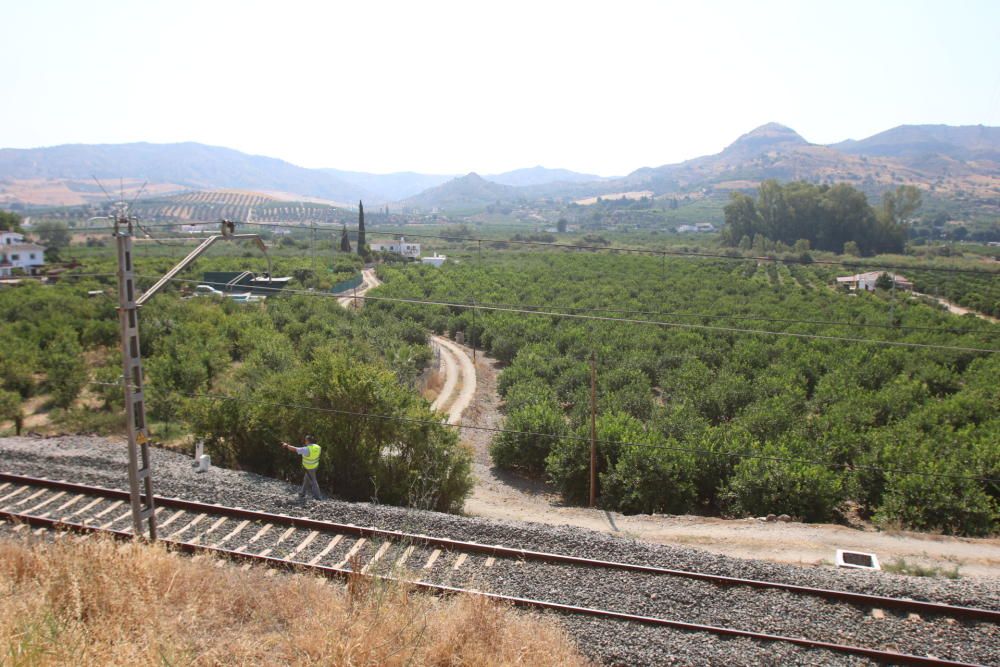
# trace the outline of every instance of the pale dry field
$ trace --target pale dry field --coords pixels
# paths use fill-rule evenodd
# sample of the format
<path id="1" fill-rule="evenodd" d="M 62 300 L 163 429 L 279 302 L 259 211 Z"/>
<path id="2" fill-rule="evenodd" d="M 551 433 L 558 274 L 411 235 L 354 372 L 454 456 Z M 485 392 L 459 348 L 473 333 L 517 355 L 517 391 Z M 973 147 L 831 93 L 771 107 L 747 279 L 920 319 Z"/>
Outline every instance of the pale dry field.
<path id="1" fill-rule="evenodd" d="M 619 200 L 623 198 L 630 200 L 638 200 L 644 197 L 653 197 L 655 193 L 648 191 L 636 191 L 613 193 L 605 195 L 601 195 L 601 200 Z M 598 197 L 590 197 L 574 201 L 577 205 L 591 205 L 597 202 Z"/>
<path id="2" fill-rule="evenodd" d="M 43 206 L 74 206 L 94 202 L 107 202 L 108 196 L 98 189 L 91 191 L 96 185 L 93 180 L 77 179 L 13 179 L 0 181 L 0 205 L 8 205 L 15 202 Z M 139 192 L 143 185 L 143 181 L 136 179 L 126 179 L 122 182 L 108 180 L 101 182 L 112 198 L 117 198 L 123 194 L 128 202 Z M 144 197 L 167 194 L 184 190 L 183 186 L 167 183 L 150 183 L 141 191 Z M 83 190 L 70 188 L 71 184 L 78 184 L 86 186 Z"/>

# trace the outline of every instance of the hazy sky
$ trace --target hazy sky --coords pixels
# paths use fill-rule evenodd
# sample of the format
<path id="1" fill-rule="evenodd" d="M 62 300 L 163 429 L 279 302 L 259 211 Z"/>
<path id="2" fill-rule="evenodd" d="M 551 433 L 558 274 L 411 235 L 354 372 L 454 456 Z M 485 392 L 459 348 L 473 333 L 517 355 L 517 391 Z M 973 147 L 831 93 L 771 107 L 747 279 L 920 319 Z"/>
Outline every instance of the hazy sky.
<path id="1" fill-rule="evenodd" d="M 814 143 L 865 137 L 903 123 L 1000 124 L 1000 2 L 833 1 L 533 2 L 355 2 L 89 1 L 3 0 L 0 4 L 0 147 L 30 147 L 72 143 L 169 142 L 196 141 L 284 159 L 299 165 L 379 172 L 492 173 L 539 164 L 610 176 L 717 152 L 743 133 L 771 120 L 786 124 Z"/>

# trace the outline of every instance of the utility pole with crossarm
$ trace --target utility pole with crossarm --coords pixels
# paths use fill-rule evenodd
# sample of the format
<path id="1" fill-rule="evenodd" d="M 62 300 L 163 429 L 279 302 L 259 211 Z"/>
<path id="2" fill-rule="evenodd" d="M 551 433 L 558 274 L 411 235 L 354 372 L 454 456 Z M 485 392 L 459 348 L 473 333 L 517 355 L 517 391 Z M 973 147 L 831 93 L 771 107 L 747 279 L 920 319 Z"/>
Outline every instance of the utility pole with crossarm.
<path id="1" fill-rule="evenodd" d="M 258 234 L 234 234 L 235 226 L 232 221 L 221 221 L 221 234 L 210 236 L 140 297 L 137 293 L 132 252 L 135 222 L 127 213 L 127 207 L 122 203 L 114 216 L 114 232 L 117 242 L 120 326 L 129 462 L 129 483 L 134 537 L 140 537 L 146 533 L 150 542 L 157 539 L 155 508 L 152 479 L 152 469 L 148 444 L 149 434 L 145 411 L 138 319 L 138 309 L 166 285 L 175 276 L 218 240 L 253 239 L 268 258 L 270 275 L 270 261 L 263 241 Z"/>

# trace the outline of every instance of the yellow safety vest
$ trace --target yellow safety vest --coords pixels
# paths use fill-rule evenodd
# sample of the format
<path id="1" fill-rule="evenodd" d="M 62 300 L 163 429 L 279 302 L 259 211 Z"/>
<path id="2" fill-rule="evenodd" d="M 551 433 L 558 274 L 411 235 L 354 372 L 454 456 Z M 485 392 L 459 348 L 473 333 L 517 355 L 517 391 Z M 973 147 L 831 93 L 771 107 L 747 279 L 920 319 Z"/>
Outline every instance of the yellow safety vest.
<path id="1" fill-rule="evenodd" d="M 314 444 L 310 444 L 306 446 L 310 452 L 302 458 L 302 463 L 304 468 L 308 470 L 316 469 L 318 467 L 321 450 L 321 446 Z"/>

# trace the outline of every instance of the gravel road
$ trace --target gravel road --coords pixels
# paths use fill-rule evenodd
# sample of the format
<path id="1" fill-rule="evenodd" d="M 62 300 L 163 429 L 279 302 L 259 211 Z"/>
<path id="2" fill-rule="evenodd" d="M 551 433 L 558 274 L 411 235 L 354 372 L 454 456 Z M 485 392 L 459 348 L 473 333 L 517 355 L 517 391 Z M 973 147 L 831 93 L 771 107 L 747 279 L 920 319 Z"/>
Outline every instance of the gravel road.
<path id="1" fill-rule="evenodd" d="M 888 574 L 786 566 L 768 562 L 730 558 L 695 549 L 652 544 L 572 527 L 478 519 L 364 503 L 348 503 L 332 500 L 299 505 L 296 485 L 243 472 L 215 468 L 204 474 L 195 473 L 189 456 L 153 448 L 156 494 L 355 524 L 493 544 L 716 573 L 729 576 L 785 581 L 797 584 L 1000 609 L 1000 583 L 989 579 L 961 580 L 921 579 Z M 724 590 L 698 582 L 600 572 L 582 576 L 578 570 L 553 571 L 509 564 L 497 570 L 493 590 L 604 608 L 619 608 L 651 615 L 719 625 L 735 625 L 847 643 L 889 646 L 982 664 L 1000 664 L 1000 629 L 991 624 L 965 624 L 937 618 L 902 618 L 887 609 L 884 614 L 781 594 L 763 595 L 738 588 Z M 700 634 L 630 626 L 587 619 L 559 617 L 586 654 L 605 664 L 810 664 L 859 664 L 859 659 L 847 659 L 825 652 L 739 639 L 722 640 Z M 0 438 L 0 470 L 126 489 L 126 448 L 121 441 L 99 437 L 67 436 L 52 438 Z"/>

